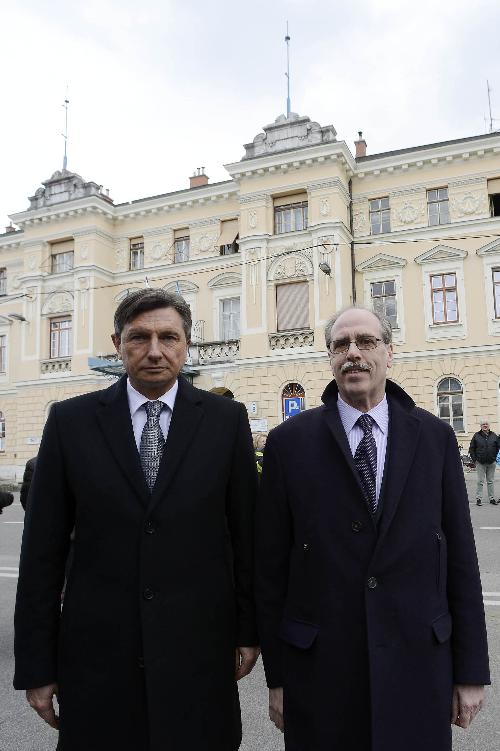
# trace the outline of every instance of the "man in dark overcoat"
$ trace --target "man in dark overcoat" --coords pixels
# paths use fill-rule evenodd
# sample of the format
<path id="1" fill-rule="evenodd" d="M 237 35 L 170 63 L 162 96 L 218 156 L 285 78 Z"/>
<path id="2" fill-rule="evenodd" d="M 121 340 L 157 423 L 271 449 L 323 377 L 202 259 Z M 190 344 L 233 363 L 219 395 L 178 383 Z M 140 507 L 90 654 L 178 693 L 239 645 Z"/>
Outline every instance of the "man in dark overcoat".
<path id="1" fill-rule="evenodd" d="M 108 389 L 56 403 L 49 414 L 40 448 L 25 521 L 15 618 L 16 688 L 25 689 L 31 706 L 53 727 L 59 727 L 59 751 L 236 751 L 242 738 L 237 680 L 251 670 L 258 656 L 253 594 L 253 513 L 257 481 L 251 434 L 244 405 L 193 387 L 179 374 L 187 355 L 191 325 L 190 309 L 181 297 L 158 290 L 143 290 L 129 295 L 116 310 L 113 340 L 128 374 Z M 72 529 L 74 528 L 74 551 L 62 611 L 59 605 Z M 54 713 L 53 696 L 58 697 L 59 717 Z"/>
<path id="2" fill-rule="evenodd" d="M 269 693 L 271 719 L 284 731 L 286 751 L 451 751 L 451 722 L 466 728 L 481 707 L 489 673 L 483 602 L 467 496 L 455 434 L 448 424 L 418 407 L 402 389 L 385 377 L 393 359 L 390 323 L 368 310 L 351 307 L 328 321 L 326 339 L 334 379 L 323 393 L 323 406 L 302 413 L 272 430 L 267 440 L 257 517 L 256 544 L 256 584 L 259 631 Z"/>

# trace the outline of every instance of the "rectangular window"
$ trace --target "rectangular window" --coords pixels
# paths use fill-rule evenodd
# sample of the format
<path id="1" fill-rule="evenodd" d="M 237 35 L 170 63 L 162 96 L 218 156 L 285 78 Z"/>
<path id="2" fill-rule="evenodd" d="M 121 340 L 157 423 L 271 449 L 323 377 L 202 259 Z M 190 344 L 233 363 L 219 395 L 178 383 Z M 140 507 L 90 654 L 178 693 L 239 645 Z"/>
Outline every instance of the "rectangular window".
<path id="1" fill-rule="evenodd" d="M 72 348 L 72 322 L 71 318 L 50 319 L 50 358 L 61 358 L 71 356 Z"/>
<path id="2" fill-rule="evenodd" d="M 220 250 L 220 255 L 230 255 L 238 252 L 239 246 L 237 241 L 238 237 L 238 219 L 230 220 L 221 221 L 221 232 L 218 243 Z"/>
<path id="3" fill-rule="evenodd" d="M 431 287 L 432 303 L 433 323 L 437 324 L 458 322 L 458 307 L 456 273 L 449 273 L 447 274 L 439 274 L 431 276 Z"/>
<path id="4" fill-rule="evenodd" d="M 7 353 L 6 349 L 7 345 L 6 343 L 7 337 L 4 335 L 0 335 L 0 373 L 5 373 L 7 365 L 6 357 Z"/>
<path id="5" fill-rule="evenodd" d="M 309 288 L 307 282 L 297 282 L 299 283 L 280 284 L 276 288 L 277 331 L 288 331 L 309 328 Z"/>
<path id="6" fill-rule="evenodd" d="M 490 214 L 492 217 L 496 217 L 500 216 L 500 178 L 495 178 L 487 181 L 488 192 L 490 204 Z"/>
<path id="7" fill-rule="evenodd" d="M 240 297 L 235 297 L 220 300 L 221 339 L 224 341 L 234 340 L 240 338 Z"/>
<path id="8" fill-rule="evenodd" d="M 373 282 L 371 285 L 371 295 L 373 308 L 377 313 L 386 317 L 390 320 L 392 328 L 397 328 L 397 311 L 396 288 L 395 280 L 387 280 L 389 281 Z"/>
<path id="9" fill-rule="evenodd" d="M 180 263 L 189 260 L 190 242 L 190 238 L 188 234 L 184 235 L 175 236 L 174 243 L 174 263 Z"/>
<path id="10" fill-rule="evenodd" d="M 427 190 L 428 219 L 429 221 L 429 226 L 434 226 L 446 224 L 450 222 L 449 208 L 448 189 L 446 188 Z"/>
<path id="11" fill-rule="evenodd" d="M 500 318 L 500 269 L 495 269 L 495 267 L 492 271 L 493 292 L 494 298 L 495 318 Z"/>
<path id="12" fill-rule="evenodd" d="M 369 209 L 371 232 L 372 235 L 390 232 L 390 211 L 389 200 L 388 196 L 383 198 L 373 199 L 369 200 Z"/>
<path id="13" fill-rule="evenodd" d="M 274 228 L 275 234 L 280 234 L 307 229 L 308 223 L 308 207 L 307 194 L 304 193 L 299 196 L 291 196 L 274 199 Z"/>
<path id="14" fill-rule="evenodd" d="M 6 448 L 6 423 L 4 414 L 0 411 L 0 452 L 5 452 Z"/>
<path id="15" fill-rule="evenodd" d="M 6 268 L 0 268 L 0 296 L 3 296 L 7 294 L 7 273 Z"/>
<path id="16" fill-rule="evenodd" d="M 130 270 L 135 270 L 144 268 L 144 241 L 142 237 L 138 237 L 130 240 L 130 251 L 129 266 Z"/>
<path id="17" fill-rule="evenodd" d="M 52 254 L 51 259 L 51 267 L 52 273 L 60 273 L 69 271 L 73 269 L 74 261 L 74 251 L 66 251 L 64 252 L 56 253 Z"/>

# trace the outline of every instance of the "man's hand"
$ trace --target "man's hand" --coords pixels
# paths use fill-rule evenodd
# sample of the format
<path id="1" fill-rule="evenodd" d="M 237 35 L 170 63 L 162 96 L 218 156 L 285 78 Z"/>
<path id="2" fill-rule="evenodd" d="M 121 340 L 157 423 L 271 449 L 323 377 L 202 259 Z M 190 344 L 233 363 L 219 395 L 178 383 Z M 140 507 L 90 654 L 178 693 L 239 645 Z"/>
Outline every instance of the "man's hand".
<path id="1" fill-rule="evenodd" d="M 481 710 L 484 700 L 484 686 L 478 685 L 462 685 L 458 684 L 454 686 L 453 694 L 451 723 L 456 725 L 465 729 L 469 727 L 477 713 Z"/>
<path id="2" fill-rule="evenodd" d="M 237 682 L 251 672 L 260 654 L 260 647 L 238 647 L 235 652 L 235 678 Z"/>
<path id="3" fill-rule="evenodd" d="M 283 702 L 283 687 L 269 689 L 269 716 L 271 720 L 281 732 L 284 732 Z"/>
<path id="4" fill-rule="evenodd" d="M 30 705 L 39 715 L 42 719 L 55 729 L 59 729 L 59 719 L 55 712 L 53 704 L 53 696 L 58 694 L 58 685 L 54 683 L 43 687 L 28 689 L 26 692 L 26 697 Z"/>

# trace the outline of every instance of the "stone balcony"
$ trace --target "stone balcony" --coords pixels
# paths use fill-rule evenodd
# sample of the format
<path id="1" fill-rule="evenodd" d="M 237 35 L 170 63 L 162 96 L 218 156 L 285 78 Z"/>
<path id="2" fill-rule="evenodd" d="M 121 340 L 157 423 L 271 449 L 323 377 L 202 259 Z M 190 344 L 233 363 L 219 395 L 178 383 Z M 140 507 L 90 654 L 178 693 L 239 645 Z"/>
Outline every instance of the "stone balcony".
<path id="1" fill-rule="evenodd" d="M 220 363 L 225 363 L 234 361 L 238 355 L 240 347 L 240 340 L 230 340 L 226 342 L 216 341 L 218 342 L 207 342 L 196 344 L 197 352 L 197 360 L 200 365 L 208 365 Z"/>
<path id="2" fill-rule="evenodd" d="M 67 373 L 71 373 L 71 357 L 65 357 L 63 358 L 56 358 L 40 361 L 40 369 L 41 375 L 50 375 Z"/>
<path id="3" fill-rule="evenodd" d="M 310 348 L 314 345 L 314 332 L 308 329 L 274 333 L 269 335 L 269 346 L 272 351 L 283 350 L 302 350 Z"/>

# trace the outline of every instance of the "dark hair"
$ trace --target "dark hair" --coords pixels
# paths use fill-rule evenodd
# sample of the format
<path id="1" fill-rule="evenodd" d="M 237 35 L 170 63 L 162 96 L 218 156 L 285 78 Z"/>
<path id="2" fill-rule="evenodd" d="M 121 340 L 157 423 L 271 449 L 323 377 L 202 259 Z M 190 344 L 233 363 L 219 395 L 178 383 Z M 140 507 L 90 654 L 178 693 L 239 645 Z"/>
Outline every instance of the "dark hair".
<path id="1" fill-rule="evenodd" d="M 168 307 L 174 308 L 181 317 L 183 322 L 183 326 L 187 341 L 190 341 L 191 335 L 192 320 L 190 307 L 180 294 L 167 292 L 162 289 L 148 288 L 132 292 L 123 299 L 115 312 L 114 319 L 114 328 L 116 337 L 120 337 L 125 325 L 130 322 L 143 312 Z"/>
<path id="2" fill-rule="evenodd" d="M 331 339 L 331 331 L 334 324 L 341 315 L 347 311 L 352 310 L 365 310 L 371 313 L 380 322 L 381 336 L 382 340 L 386 345 L 392 343 L 392 327 L 389 319 L 376 311 L 367 307 L 354 305 L 343 308 L 335 313 L 327 322 L 325 328 L 325 338 L 327 349 L 330 349 Z"/>

